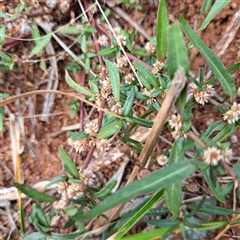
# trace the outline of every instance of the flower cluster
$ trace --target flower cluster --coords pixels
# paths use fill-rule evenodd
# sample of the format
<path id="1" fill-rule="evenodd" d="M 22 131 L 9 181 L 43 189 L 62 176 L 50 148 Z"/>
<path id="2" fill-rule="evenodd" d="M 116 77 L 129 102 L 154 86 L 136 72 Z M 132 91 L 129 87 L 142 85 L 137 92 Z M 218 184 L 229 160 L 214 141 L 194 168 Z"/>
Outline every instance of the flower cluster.
<path id="1" fill-rule="evenodd" d="M 145 87 L 142 93 L 148 97 L 147 104 L 151 104 L 150 105 L 154 103 L 155 100 L 156 102 L 155 98 L 150 96 L 152 91 L 153 91 L 153 89 L 151 90 L 147 90 Z"/>
<path id="2" fill-rule="evenodd" d="M 151 43 L 149 41 L 145 46 L 146 52 L 151 54 L 155 54 L 156 50 L 155 46 Z"/>
<path id="3" fill-rule="evenodd" d="M 161 155 L 160 155 L 156 158 L 157 160 L 157 161 L 160 166 L 164 166 L 168 163 L 168 159 L 167 156 Z"/>
<path id="4" fill-rule="evenodd" d="M 210 97 L 214 95 L 215 92 L 213 87 L 211 86 L 213 85 L 207 85 L 205 89 L 199 92 L 197 87 L 194 83 L 190 83 L 189 85 L 190 89 L 190 94 L 193 95 L 194 98 L 196 102 L 203 105 L 208 102 Z"/>
<path id="5" fill-rule="evenodd" d="M 90 194 L 87 189 L 87 187 L 89 187 L 93 185 L 95 181 L 94 182 L 94 178 L 97 176 L 90 171 L 91 170 L 85 169 L 83 171 L 79 171 L 80 181 L 76 183 L 72 183 L 65 181 L 58 183 L 58 192 L 61 196 L 61 200 L 54 202 L 54 207 L 57 209 L 65 209 L 68 204 L 69 204 L 71 198 L 72 199 L 82 199 L 90 196 Z"/>
<path id="6" fill-rule="evenodd" d="M 128 69 L 128 63 L 126 57 L 123 55 L 117 58 L 116 59 L 117 63 L 116 61 L 116 66 L 119 71 L 119 72 L 124 73 L 126 73 Z"/>
<path id="7" fill-rule="evenodd" d="M 97 124 L 93 122 L 89 122 L 88 124 L 87 122 L 85 129 L 85 133 L 89 135 L 86 138 L 78 140 L 74 140 L 70 138 L 68 140 L 68 144 L 72 146 L 75 150 L 75 151 L 80 153 L 87 152 L 90 148 L 92 146 L 96 146 L 95 150 L 93 154 L 96 157 L 98 157 L 103 154 L 110 149 L 110 142 L 106 139 L 99 139 L 97 138 L 98 128 Z"/>
<path id="8" fill-rule="evenodd" d="M 131 73 L 129 73 L 125 75 L 125 80 L 127 84 L 131 84 L 134 80 L 135 82 L 135 78 L 133 74 Z"/>
<path id="9" fill-rule="evenodd" d="M 235 102 L 234 102 L 230 109 L 231 110 L 229 110 L 224 114 L 223 119 L 228 121 L 229 124 L 233 124 L 234 123 L 240 119 L 240 104 L 238 104 Z"/>
<path id="10" fill-rule="evenodd" d="M 228 163 L 229 163 L 230 160 L 232 156 L 232 150 L 227 148 L 228 149 L 225 149 L 221 150 L 216 147 L 208 147 L 203 153 L 203 160 L 208 164 L 212 164 L 210 165 L 216 166 L 220 160 L 222 160 Z"/>
<path id="11" fill-rule="evenodd" d="M 156 78 L 157 77 L 159 76 L 159 71 L 163 68 L 164 64 L 163 62 L 157 61 L 157 62 L 153 64 L 153 67 L 152 72 Z"/>
<path id="12" fill-rule="evenodd" d="M 102 35 L 97 39 L 99 40 L 97 40 L 100 46 L 104 46 L 107 47 L 108 45 L 108 39 L 106 35 Z"/>
<path id="13" fill-rule="evenodd" d="M 125 46 L 126 44 L 126 36 L 122 35 L 118 35 L 117 38 L 117 43 L 122 46 Z"/>
<path id="14" fill-rule="evenodd" d="M 182 128 L 183 124 L 181 115 L 179 113 L 177 116 L 173 114 L 169 120 L 168 120 L 170 127 L 176 129 L 172 132 L 171 133 L 174 139 L 176 139 L 182 136 L 186 137 L 185 136 L 185 133 L 183 132 L 181 128 Z"/>

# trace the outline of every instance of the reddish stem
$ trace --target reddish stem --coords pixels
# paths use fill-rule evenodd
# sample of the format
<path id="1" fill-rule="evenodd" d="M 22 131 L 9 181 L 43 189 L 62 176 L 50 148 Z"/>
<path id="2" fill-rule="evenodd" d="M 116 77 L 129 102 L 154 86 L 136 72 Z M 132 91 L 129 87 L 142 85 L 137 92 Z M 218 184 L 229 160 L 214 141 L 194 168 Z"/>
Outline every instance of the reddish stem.
<path id="1" fill-rule="evenodd" d="M 134 60 L 139 62 L 150 70 L 154 69 L 153 68 L 141 60 L 130 53 L 128 52 L 126 52 L 126 56 L 127 55 L 129 59 Z"/>

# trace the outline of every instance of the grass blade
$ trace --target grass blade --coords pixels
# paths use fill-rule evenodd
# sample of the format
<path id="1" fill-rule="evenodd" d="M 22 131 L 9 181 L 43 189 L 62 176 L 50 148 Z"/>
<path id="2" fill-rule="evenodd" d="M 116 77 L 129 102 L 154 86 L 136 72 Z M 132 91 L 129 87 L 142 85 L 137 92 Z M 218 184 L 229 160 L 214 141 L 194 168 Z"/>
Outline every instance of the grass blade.
<path id="1" fill-rule="evenodd" d="M 150 198 L 148 202 L 133 216 L 122 226 L 119 230 L 115 236 L 114 234 L 116 240 L 119 239 L 127 233 L 142 217 L 163 197 L 163 190 L 160 190 L 162 191 L 157 192 L 154 196 Z"/>
<path id="2" fill-rule="evenodd" d="M 200 31 L 206 28 L 209 23 L 225 6 L 227 6 L 230 1 L 231 0 L 216 0 L 210 11 L 204 20 L 201 26 L 198 30 L 199 31 Z M 208 0 L 207 1 L 208 3 Z M 202 12 L 202 9 L 201 10 Z"/>
<path id="3" fill-rule="evenodd" d="M 167 9 L 165 0 L 160 0 L 159 7 L 158 6 L 157 26 L 156 37 L 157 55 L 158 60 L 163 60 L 166 54 L 167 46 L 167 28 L 169 24 Z"/>
<path id="4" fill-rule="evenodd" d="M 164 187 L 175 182 L 180 181 L 195 171 L 196 167 L 189 161 L 185 161 L 178 163 L 159 170 L 148 176 L 138 181 L 134 182 L 123 188 L 119 190 L 114 194 L 108 197 L 100 204 L 93 209 L 88 212 L 84 215 L 78 216 L 75 220 L 80 221 L 90 219 L 101 214 L 106 211 L 112 208 L 128 201 L 139 195 L 141 195 L 153 192 L 163 188 Z"/>
<path id="5" fill-rule="evenodd" d="M 215 54 L 211 51 L 191 28 L 182 15 L 180 18 L 180 22 L 185 33 L 195 47 L 199 50 L 206 60 L 213 73 L 217 79 L 221 82 L 224 92 L 229 95 L 235 97 L 236 95 L 236 88 L 234 84 L 234 81 L 232 77 L 228 72 L 221 61 L 217 58 Z"/>

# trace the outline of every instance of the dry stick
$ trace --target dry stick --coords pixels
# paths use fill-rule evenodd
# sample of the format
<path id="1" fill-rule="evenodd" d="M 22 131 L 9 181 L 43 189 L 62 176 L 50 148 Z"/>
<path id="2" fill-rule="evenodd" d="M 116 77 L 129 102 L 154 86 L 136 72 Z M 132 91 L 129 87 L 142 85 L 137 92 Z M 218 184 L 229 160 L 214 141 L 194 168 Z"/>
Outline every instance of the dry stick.
<path id="1" fill-rule="evenodd" d="M 5 105 L 9 104 L 16 100 L 21 98 L 30 96 L 34 95 L 41 94 L 51 93 L 64 95 L 76 98 L 86 103 L 91 106 L 100 110 L 117 118 L 124 119 L 124 117 L 118 115 L 98 106 L 87 100 L 81 96 L 78 95 L 74 93 L 68 93 L 56 90 L 36 90 L 38 91 L 33 91 L 24 93 L 16 96 L 9 97 L 5 99 L 0 101 L 0 107 L 4 106 Z"/>
<path id="2" fill-rule="evenodd" d="M 226 227 L 213 239 L 215 240 L 219 240 L 224 234 L 224 233 L 230 229 L 232 224 L 236 221 L 240 219 L 240 215 L 238 214 L 236 215 L 231 219 Z"/>

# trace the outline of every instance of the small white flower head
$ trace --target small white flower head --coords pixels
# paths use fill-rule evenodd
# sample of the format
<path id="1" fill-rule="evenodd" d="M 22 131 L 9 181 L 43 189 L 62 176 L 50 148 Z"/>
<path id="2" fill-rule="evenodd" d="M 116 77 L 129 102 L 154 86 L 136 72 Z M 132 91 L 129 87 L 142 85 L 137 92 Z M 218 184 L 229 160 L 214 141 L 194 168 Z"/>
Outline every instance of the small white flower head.
<path id="1" fill-rule="evenodd" d="M 67 194 L 68 198 L 76 199 L 80 199 L 80 198 L 84 197 L 85 188 L 84 184 L 80 183 L 72 183 L 71 185 L 70 183 L 67 189 Z"/>
<path id="2" fill-rule="evenodd" d="M 62 193 L 66 192 L 67 186 L 68 188 L 68 183 L 65 181 L 61 182 L 60 182 L 56 185 L 58 185 L 58 193 L 62 194 Z"/>
<path id="3" fill-rule="evenodd" d="M 203 105 L 208 102 L 209 98 L 209 94 L 207 94 L 203 89 L 203 91 L 195 93 L 194 96 L 196 102 L 202 105 Z"/>
<path id="4" fill-rule="evenodd" d="M 64 198 L 62 198 L 58 201 L 56 201 L 53 203 L 53 207 L 56 209 L 65 209 L 69 202 L 69 200 Z"/>
<path id="5" fill-rule="evenodd" d="M 204 91 L 210 96 L 214 96 L 215 92 L 215 91 L 212 85 L 207 85 L 206 89 Z"/>
<path id="6" fill-rule="evenodd" d="M 116 104 L 111 107 L 111 111 L 117 114 L 121 114 L 122 112 L 122 110 L 120 102 L 117 102 Z"/>
<path id="7" fill-rule="evenodd" d="M 126 73 L 128 69 L 127 66 L 128 68 L 128 62 L 125 56 L 123 55 L 119 57 L 115 60 L 117 61 L 115 65 L 116 65 L 117 69 L 122 73 Z"/>
<path id="8" fill-rule="evenodd" d="M 75 140 L 73 146 L 75 150 L 75 151 L 80 153 L 88 150 L 89 148 L 89 141 L 86 139 L 82 139 L 78 140 Z"/>
<path id="9" fill-rule="evenodd" d="M 156 48 L 155 47 L 152 43 L 148 42 L 145 46 L 146 52 L 152 54 L 154 54 L 156 52 Z"/>
<path id="10" fill-rule="evenodd" d="M 161 155 L 160 155 L 156 158 L 157 160 L 157 161 L 160 166 L 164 166 L 168 163 L 168 159 L 167 156 Z"/>
<path id="11" fill-rule="evenodd" d="M 155 101 L 157 100 L 155 98 L 150 96 L 152 92 L 154 89 L 150 90 L 147 90 L 145 87 L 142 93 L 148 97 L 150 99 L 147 100 L 147 104 L 152 105 L 154 102 Z"/>
<path id="12" fill-rule="evenodd" d="M 239 115 L 240 113 L 240 104 L 237 104 L 235 101 L 231 107 L 231 110 L 237 112 Z"/>
<path id="13" fill-rule="evenodd" d="M 97 139 L 96 143 L 96 147 L 99 153 L 102 154 L 109 150 L 111 145 L 109 141 L 106 139 Z"/>
<path id="14" fill-rule="evenodd" d="M 223 116 L 224 121 L 225 120 L 230 124 L 232 124 L 239 120 L 240 116 L 237 111 L 234 111 L 232 109 L 228 110 Z"/>
<path id="15" fill-rule="evenodd" d="M 229 163 L 231 158 L 232 158 L 233 154 L 232 149 L 230 149 L 226 148 L 228 149 L 223 149 L 221 152 L 222 156 L 222 160 L 226 162 L 227 163 Z"/>
<path id="16" fill-rule="evenodd" d="M 154 67 L 151 71 L 155 77 L 157 77 L 161 74 L 159 74 L 159 70 L 155 68 Z"/>
<path id="17" fill-rule="evenodd" d="M 125 80 L 127 84 L 131 84 L 134 80 L 135 82 L 135 78 L 133 74 L 131 73 L 127 73 L 129 74 L 125 75 Z"/>
<path id="18" fill-rule="evenodd" d="M 92 171 L 88 169 L 84 169 L 84 170 L 79 172 L 80 178 L 82 180 L 83 184 L 85 184 L 87 186 L 92 186 L 95 182 L 94 177 L 95 179 L 96 175 L 92 173 Z"/>
<path id="19" fill-rule="evenodd" d="M 98 131 L 98 127 L 96 123 L 94 122 L 90 122 L 86 124 L 85 132 L 89 135 L 89 136 L 94 137 L 96 136 Z"/>
<path id="20" fill-rule="evenodd" d="M 96 97 L 96 101 L 95 101 L 97 105 L 98 106 L 102 107 L 101 106 L 103 98 L 103 96 L 99 93 L 98 93 L 94 96 Z"/>
<path id="21" fill-rule="evenodd" d="M 97 39 L 99 40 L 97 40 L 100 46 L 106 46 L 107 48 L 108 44 L 108 39 L 106 35 L 102 35 Z"/>
<path id="22" fill-rule="evenodd" d="M 208 147 L 205 151 L 204 149 L 203 156 L 203 160 L 208 164 L 213 165 L 211 166 L 216 166 L 218 163 L 222 158 L 221 151 L 215 147 Z"/>
<path id="23" fill-rule="evenodd" d="M 189 94 L 194 96 L 198 91 L 197 86 L 192 82 L 190 82 L 188 86 L 189 88 Z"/>
<path id="24" fill-rule="evenodd" d="M 181 116 L 179 113 L 177 116 L 173 114 L 169 120 L 170 121 L 168 121 L 171 127 L 171 128 L 180 129 L 182 126 L 183 125 Z"/>
<path id="25" fill-rule="evenodd" d="M 159 71 L 163 68 L 164 64 L 164 63 L 160 61 L 155 61 L 157 62 L 153 64 L 153 68 Z"/>
<path id="26" fill-rule="evenodd" d="M 186 139 L 186 136 L 184 132 L 180 129 L 175 129 L 175 131 L 171 132 L 172 137 L 176 140 L 177 139 L 180 137 L 184 136 Z"/>
<path id="27" fill-rule="evenodd" d="M 118 35 L 117 38 L 117 43 L 122 46 L 125 46 L 126 44 L 126 36 L 122 35 Z"/>

